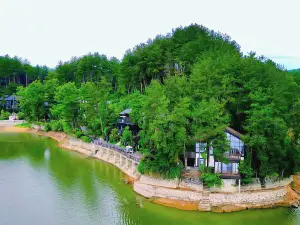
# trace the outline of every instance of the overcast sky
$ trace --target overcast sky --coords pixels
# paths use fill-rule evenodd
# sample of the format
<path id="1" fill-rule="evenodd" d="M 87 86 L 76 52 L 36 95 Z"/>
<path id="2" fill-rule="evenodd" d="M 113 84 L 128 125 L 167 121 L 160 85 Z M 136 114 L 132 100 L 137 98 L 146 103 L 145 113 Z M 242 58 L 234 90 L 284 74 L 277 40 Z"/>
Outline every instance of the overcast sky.
<path id="1" fill-rule="evenodd" d="M 67 61 L 73 56 L 80 56 L 89 52 L 97 52 L 111 56 L 115 56 L 121 59 L 126 50 L 159 34 L 164 34 L 181 25 L 184 26 L 193 23 L 202 24 L 209 28 L 229 35 L 240 44 L 243 52 L 254 51 L 284 65 L 287 69 L 300 68 L 300 42 L 299 16 L 300 0 L 169 0 L 68 0 L 0 0 L 0 55 L 9 54 L 26 58 L 32 63 L 54 67 L 59 60 Z"/>

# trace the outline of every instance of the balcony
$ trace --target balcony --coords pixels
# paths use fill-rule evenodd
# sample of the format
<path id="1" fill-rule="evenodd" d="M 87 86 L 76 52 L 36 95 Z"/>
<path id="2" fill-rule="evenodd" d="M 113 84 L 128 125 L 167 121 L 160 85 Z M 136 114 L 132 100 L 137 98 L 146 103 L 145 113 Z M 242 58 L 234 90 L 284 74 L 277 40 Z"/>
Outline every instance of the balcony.
<path id="1" fill-rule="evenodd" d="M 237 153 L 233 154 L 229 152 L 225 152 L 224 155 L 224 157 L 231 161 L 240 161 L 241 160 L 241 156 L 243 155 L 240 154 L 235 154 Z"/>
<path id="2" fill-rule="evenodd" d="M 220 173 L 220 178 L 225 179 L 240 179 L 240 175 L 238 172 L 237 174 L 231 173 Z"/>
<path id="3" fill-rule="evenodd" d="M 243 153 L 243 150 L 236 148 L 231 148 L 230 150 L 224 153 L 224 157 L 228 159 L 230 161 L 236 161 L 236 162 L 240 161 L 242 156 L 243 156 L 242 151 Z"/>

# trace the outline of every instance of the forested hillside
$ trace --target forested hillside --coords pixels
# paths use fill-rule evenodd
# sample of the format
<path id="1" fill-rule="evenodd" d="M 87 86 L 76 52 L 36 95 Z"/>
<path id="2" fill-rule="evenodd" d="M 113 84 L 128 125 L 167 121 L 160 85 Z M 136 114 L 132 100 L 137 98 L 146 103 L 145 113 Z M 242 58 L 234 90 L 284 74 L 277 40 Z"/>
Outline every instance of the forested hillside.
<path id="1" fill-rule="evenodd" d="M 295 69 L 297 70 L 291 70 L 290 73 L 293 74 L 294 78 L 294 79 L 299 86 L 300 84 L 300 69 Z"/>
<path id="2" fill-rule="evenodd" d="M 84 136 L 79 129 L 80 126 L 87 126 L 90 134 L 98 136 L 110 136 L 113 142 L 119 141 L 115 130 L 119 112 L 127 108 L 133 109 L 130 116 L 140 126 L 139 141 L 140 151 L 144 153 L 144 157 L 138 169 L 143 173 L 156 173 L 168 177 L 178 177 L 183 168 L 181 159 L 184 151 L 194 151 L 195 142 L 202 140 L 214 147 L 215 158 L 221 161 L 227 161 L 222 155 L 228 148 L 224 131 L 228 125 L 244 134 L 243 138 L 248 147 L 247 152 L 246 166 L 253 168 L 248 170 L 247 175 L 257 173 L 261 178 L 276 174 L 286 176 L 300 171 L 300 151 L 299 146 L 300 136 L 300 93 L 299 80 L 295 72 L 289 73 L 271 61 L 251 53 L 245 55 L 241 53 L 239 45 L 228 36 L 210 30 L 202 26 L 191 25 L 187 27 L 175 29 L 167 35 L 159 35 L 154 39 L 136 46 L 126 52 L 121 62 L 116 59 L 97 54 L 91 54 L 59 64 L 54 71 L 49 71 L 45 80 L 39 79 L 25 88 L 18 88 L 18 95 L 22 96 L 20 103 L 21 109 L 28 120 L 45 122 L 47 129 L 60 130 L 80 136 Z"/>
<path id="3" fill-rule="evenodd" d="M 33 81 L 37 79 L 43 80 L 46 76 L 48 72 L 48 68 L 45 66 L 32 66 L 28 61 L 21 58 L 15 57 L 11 57 L 7 55 L 3 56 L 0 56 L 0 95 L 10 95 L 16 92 L 16 88 L 19 86 L 26 86 Z"/>

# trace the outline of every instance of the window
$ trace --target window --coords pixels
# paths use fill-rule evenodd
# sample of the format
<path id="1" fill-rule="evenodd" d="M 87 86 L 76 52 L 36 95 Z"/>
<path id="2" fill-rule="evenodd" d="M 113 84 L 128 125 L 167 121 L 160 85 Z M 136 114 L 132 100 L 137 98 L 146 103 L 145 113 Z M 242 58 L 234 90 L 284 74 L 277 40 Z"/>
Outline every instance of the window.
<path id="1" fill-rule="evenodd" d="M 209 154 L 212 155 L 213 155 L 213 147 L 209 147 Z"/>
<path id="2" fill-rule="evenodd" d="M 196 143 L 196 153 L 201 153 L 205 152 L 206 148 L 205 150 L 206 146 L 206 143 L 200 142 L 201 143 Z"/>
<path id="3" fill-rule="evenodd" d="M 222 163 L 222 170 L 221 168 L 222 173 L 235 174 L 239 173 L 238 172 L 238 163 L 227 163 L 229 164 Z"/>
<path id="4" fill-rule="evenodd" d="M 234 155 L 239 155 L 244 156 L 244 145 L 243 141 L 242 141 L 238 138 L 233 135 L 229 134 L 231 133 L 226 133 L 226 135 L 230 145 L 230 149 L 229 154 Z"/>
<path id="5" fill-rule="evenodd" d="M 199 153 L 200 151 L 200 144 L 198 143 L 196 143 L 196 153 Z"/>
<path id="6" fill-rule="evenodd" d="M 201 142 L 200 143 L 200 152 L 202 153 L 206 151 L 206 145 L 208 144 Z"/>
<path id="7" fill-rule="evenodd" d="M 204 165 L 204 159 L 203 158 L 199 158 L 198 161 L 198 165 Z"/>

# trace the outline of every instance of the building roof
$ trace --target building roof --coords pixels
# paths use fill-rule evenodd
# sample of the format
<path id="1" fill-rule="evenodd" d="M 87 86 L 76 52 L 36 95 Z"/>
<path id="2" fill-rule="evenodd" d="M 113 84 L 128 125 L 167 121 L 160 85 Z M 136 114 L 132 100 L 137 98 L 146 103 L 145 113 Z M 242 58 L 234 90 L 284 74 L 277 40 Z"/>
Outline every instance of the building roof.
<path id="1" fill-rule="evenodd" d="M 129 117 L 125 117 L 125 118 L 120 119 L 116 122 L 119 124 L 133 125 L 131 122 Z"/>
<path id="2" fill-rule="evenodd" d="M 13 101 L 17 100 L 18 97 L 13 95 L 5 95 L 4 98 L 6 101 L 12 101 L 15 100 Z M 3 97 L 0 97 L 0 100 L 3 100 Z"/>
<path id="3" fill-rule="evenodd" d="M 239 138 L 241 138 L 242 134 L 235 130 L 229 127 L 227 127 L 226 130 L 227 132 Z"/>
<path id="4" fill-rule="evenodd" d="M 119 114 L 121 115 L 130 114 L 131 113 L 131 109 L 129 108 L 126 109 Z"/>

